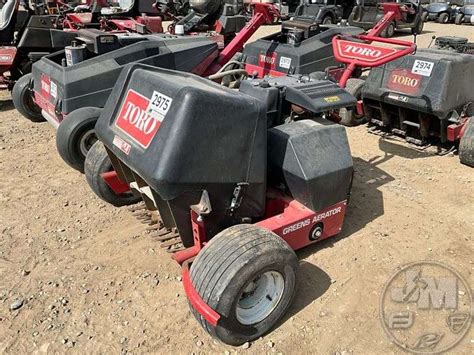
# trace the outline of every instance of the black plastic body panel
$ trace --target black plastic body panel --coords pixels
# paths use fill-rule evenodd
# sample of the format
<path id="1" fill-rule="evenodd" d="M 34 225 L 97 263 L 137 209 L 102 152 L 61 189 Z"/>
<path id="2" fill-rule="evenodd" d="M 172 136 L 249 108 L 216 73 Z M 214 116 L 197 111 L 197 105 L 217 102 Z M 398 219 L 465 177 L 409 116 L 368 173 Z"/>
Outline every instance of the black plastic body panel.
<path id="1" fill-rule="evenodd" d="M 345 128 L 340 125 L 323 120 L 301 120 L 272 128 L 268 132 L 268 169 L 269 185 L 279 186 L 283 183 L 288 189 L 293 198 L 314 211 L 318 211 L 347 199 L 349 195 L 353 176 L 353 164 Z"/>
<path id="2" fill-rule="evenodd" d="M 60 61 L 64 56 L 64 51 L 45 57 L 33 65 L 34 90 L 39 93 L 41 89 L 41 76 L 46 75 L 57 84 L 57 97 L 48 100 L 63 113 L 67 114 L 81 107 L 103 107 L 123 67 L 129 63 L 141 63 L 188 72 L 192 70 L 217 50 L 217 44 L 203 36 L 181 37 L 157 34 L 146 36 L 147 40 L 132 44 L 116 50 L 89 59 L 70 67 L 64 67 L 60 65 Z"/>
<path id="3" fill-rule="evenodd" d="M 191 74 L 141 65 L 130 65 L 125 67 L 96 125 L 96 133 L 113 155 L 125 166 L 143 179 L 168 206 L 185 245 L 192 245 L 192 231 L 190 221 L 190 206 L 198 203 L 204 189 L 209 193 L 212 211 L 206 218 L 206 233 L 211 237 L 227 226 L 242 222 L 243 218 L 255 219 L 264 215 L 266 186 L 266 108 L 259 100 Z M 145 148 L 115 124 L 130 88 L 149 100 L 156 91 L 171 98 L 172 102 L 149 146 Z M 229 213 L 234 191 L 238 183 L 244 183 L 241 205 L 233 214 Z M 117 136 L 131 146 L 127 155 L 113 143 Z"/>
<path id="4" fill-rule="evenodd" d="M 459 111 L 466 103 L 474 101 L 473 79 L 474 75 L 474 55 L 462 54 L 451 51 L 432 49 L 418 49 L 416 54 L 406 56 L 371 70 L 365 82 L 361 95 L 364 100 L 371 99 L 388 103 L 395 103 L 399 106 L 434 115 L 440 119 L 445 119 L 450 111 Z M 433 67 L 429 76 L 412 73 L 413 68 L 416 60 L 431 63 Z M 412 80 L 408 85 L 394 85 L 395 75 L 402 77 L 407 77 Z M 391 93 L 401 94 L 404 98 L 402 101 L 390 97 Z"/>

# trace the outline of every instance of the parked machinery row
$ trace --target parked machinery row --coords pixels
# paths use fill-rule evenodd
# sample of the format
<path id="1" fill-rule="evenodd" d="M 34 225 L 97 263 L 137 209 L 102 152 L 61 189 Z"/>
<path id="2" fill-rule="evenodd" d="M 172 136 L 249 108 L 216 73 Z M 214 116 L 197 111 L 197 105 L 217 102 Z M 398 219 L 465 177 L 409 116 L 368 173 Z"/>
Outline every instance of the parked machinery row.
<path id="1" fill-rule="evenodd" d="M 33 64 L 32 73 L 19 79 L 12 92 L 17 109 L 33 121 L 46 119 L 58 129 L 56 143 L 61 156 L 71 167 L 84 172 L 91 189 L 105 201 L 116 206 L 131 205 L 132 212 L 146 226 L 151 237 L 182 267 L 182 281 L 193 316 L 211 336 L 231 346 L 254 340 L 271 330 L 290 308 L 300 271 L 295 251 L 340 233 L 348 209 L 354 169 L 346 128 L 367 123 L 373 132 L 400 136 L 420 147 L 435 143 L 451 152 L 458 150 L 461 162 L 474 167 L 474 91 L 470 89 L 474 72 L 474 56 L 460 50 L 460 38 L 438 38 L 435 48 L 419 49 L 413 41 L 388 38 L 398 29 L 410 29 L 415 36 L 422 31 L 421 5 L 410 1 L 390 2 L 368 6 L 359 3 L 351 10 L 318 1 L 300 3 L 291 19 L 283 22 L 279 32 L 244 45 L 261 25 L 271 23 L 282 14 L 274 4 L 252 3 L 250 21 L 245 24 L 246 13 L 241 13 L 242 1 L 191 0 L 188 15 L 174 18 L 171 33 L 145 35 L 120 31 L 112 33 L 89 28 L 78 30 L 74 45 L 43 57 Z"/>

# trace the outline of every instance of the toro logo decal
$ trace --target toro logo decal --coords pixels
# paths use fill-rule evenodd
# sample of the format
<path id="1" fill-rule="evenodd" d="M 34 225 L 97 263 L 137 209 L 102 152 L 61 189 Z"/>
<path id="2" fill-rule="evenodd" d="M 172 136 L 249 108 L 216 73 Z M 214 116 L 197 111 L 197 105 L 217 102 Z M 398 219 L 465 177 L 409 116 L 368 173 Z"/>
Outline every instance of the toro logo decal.
<path id="1" fill-rule="evenodd" d="M 422 75 L 415 74 L 408 70 L 404 69 L 396 69 L 391 72 L 389 76 L 387 84 L 387 88 L 395 91 L 413 95 L 418 93 L 419 89 L 422 79 Z"/>
<path id="2" fill-rule="evenodd" d="M 343 40 L 337 40 L 337 49 L 340 56 L 347 59 L 357 59 L 363 61 L 367 63 L 374 63 L 391 55 L 397 52 L 397 50 L 392 48 L 382 47 L 377 47 L 366 44 Z"/>
<path id="3" fill-rule="evenodd" d="M 171 99 L 163 95 L 156 92 L 151 100 L 133 90 L 129 90 L 120 110 L 115 125 L 142 147 L 147 148 L 156 133 L 160 127 L 163 119 L 171 103 Z M 160 98 L 165 101 L 159 101 Z M 166 106 L 162 103 L 166 102 Z M 154 98 L 158 95 L 160 97 Z"/>
<path id="4" fill-rule="evenodd" d="M 266 54 L 260 53 L 258 56 L 258 64 L 260 67 L 269 68 L 273 70 L 276 66 L 277 56 L 278 55 L 274 52 L 270 53 Z"/>

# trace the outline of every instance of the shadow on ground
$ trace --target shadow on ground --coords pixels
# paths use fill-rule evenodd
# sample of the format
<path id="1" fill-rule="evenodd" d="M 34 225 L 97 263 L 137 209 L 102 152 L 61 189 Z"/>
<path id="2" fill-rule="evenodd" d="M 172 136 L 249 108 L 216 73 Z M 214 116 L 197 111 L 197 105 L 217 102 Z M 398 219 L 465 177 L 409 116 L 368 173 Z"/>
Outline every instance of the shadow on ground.
<path id="1" fill-rule="evenodd" d="M 9 111 L 15 109 L 13 102 L 11 99 L 2 99 L 4 100 L 0 100 L 0 112 L 4 112 Z"/>
<path id="2" fill-rule="evenodd" d="M 331 284 L 331 278 L 325 271 L 310 263 L 303 260 L 323 249 L 333 247 L 339 240 L 349 237 L 366 226 L 366 225 L 384 214 L 383 193 L 378 189 L 382 186 L 394 180 L 394 178 L 383 170 L 377 166 L 381 163 L 385 161 L 383 157 L 376 156 L 368 161 L 358 158 L 354 158 L 354 165 L 355 171 L 351 195 L 346 215 L 342 233 L 336 237 L 330 238 L 307 247 L 297 252 L 301 262 L 300 282 L 298 286 L 297 295 L 289 311 L 280 324 L 284 323 L 290 318 L 301 311 L 315 300 L 322 296 L 329 288 Z"/>
<path id="3" fill-rule="evenodd" d="M 408 143 L 400 141 L 395 138 L 385 137 L 381 137 L 378 142 L 380 150 L 384 152 L 384 156 L 380 162 L 384 162 L 391 159 L 396 156 L 401 157 L 407 159 L 416 159 L 432 157 L 437 154 L 441 154 L 445 150 L 440 146 L 429 146 L 426 150 L 422 150 L 422 149 L 415 146 L 407 146 Z M 436 152 L 432 151 L 435 150 Z"/>

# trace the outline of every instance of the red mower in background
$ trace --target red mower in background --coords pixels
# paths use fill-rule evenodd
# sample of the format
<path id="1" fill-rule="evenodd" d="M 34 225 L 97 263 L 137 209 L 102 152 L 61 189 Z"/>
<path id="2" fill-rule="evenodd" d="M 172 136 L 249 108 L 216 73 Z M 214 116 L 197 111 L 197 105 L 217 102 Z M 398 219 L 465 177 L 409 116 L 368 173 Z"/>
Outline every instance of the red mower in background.
<path id="1" fill-rule="evenodd" d="M 100 142 L 95 143 L 86 157 L 86 175 L 103 161 L 103 155 L 113 163 L 114 171 L 101 175 L 112 189 L 118 187 L 131 188 L 144 204 L 133 208 L 135 215 L 148 225 L 151 233 L 182 267 L 183 283 L 193 315 L 210 335 L 226 344 L 237 345 L 258 338 L 273 328 L 289 308 L 294 295 L 299 265 L 294 251 L 341 233 L 352 182 L 353 164 L 345 128 L 330 120 L 338 120 L 340 110 L 358 107 L 356 98 L 344 89 L 356 67 L 370 68 L 410 54 L 416 49 L 415 43 L 380 38 L 376 36 L 392 18 L 393 13 L 387 12 L 380 24 L 366 35 L 336 36 L 333 41 L 335 56 L 347 66 L 339 74 L 339 83 L 325 73 L 313 75 L 292 75 L 239 80 L 237 91 L 192 74 L 140 65 L 130 65 L 124 69 L 95 127 Z M 213 79 L 237 75 L 241 72 L 221 70 Z M 374 46 L 374 42 L 397 45 L 396 49 Z"/>
<path id="2" fill-rule="evenodd" d="M 20 8 L 20 0 L 7 0 L 0 11 L 3 21 L 0 25 L 0 88 L 11 90 L 18 79 L 31 71 L 32 64 L 44 56 L 51 53 L 58 51 L 71 44 L 72 40 L 77 36 L 77 30 L 84 28 L 95 28 L 106 31 L 120 31 L 145 33 L 162 32 L 161 20 L 160 16 L 148 16 L 146 11 L 140 7 L 140 0 L 129 2 L 126 8 L 113 7 L 109 9 L 101 8 L 96 1 L 88 5 L 79 5 L 75 7 L 67 3 L 59 1 L 49 2 L 45 8 L 36 6 L 34 10 Z M 157 9 L 151 8 L 152 14 L 157 13 Z"/>

